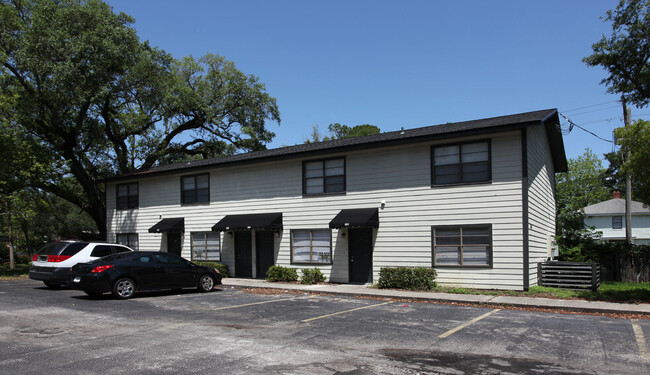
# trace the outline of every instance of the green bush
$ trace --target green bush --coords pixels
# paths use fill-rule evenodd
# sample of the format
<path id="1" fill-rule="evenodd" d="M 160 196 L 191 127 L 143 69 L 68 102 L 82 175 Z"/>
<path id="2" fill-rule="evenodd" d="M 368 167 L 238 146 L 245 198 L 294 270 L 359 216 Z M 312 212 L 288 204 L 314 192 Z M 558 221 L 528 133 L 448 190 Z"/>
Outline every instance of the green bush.
<path id="1" fill-rule="evenodd" d="M 303 275 L 301 279 L 301 283 L 304 284 L 315 284 L 319 282 L 324 282 L 327 278 L 324 276 L 319 268 L 317 268 L 311 269 L 307 268 L 302 270 Z"/>
<path id="2" fill-rule="evenodd" d="M 229 274 L 229 269 L 227 265 L 223 263 L 212 261 L 193 261 L 193 263 L 197 264 L 197 265 L 209 267 L 217 269 L 224 279 L 225 278 L 230 277 Z"/>
<path id="3" fill-rule="evenodd" d="M 384 289 L 396 289 L 419 290 L 429 290 L 437 286 L 436 285 L 435 279 L 437 275 L 435 269 L 424 267 L 384 267 L 380 269 L 378 287 Z"/>
<path id="4" fill-rule="evenodd" d="M 298 280 L 298 274 L 296 269 L 287 267 L 277 266 L 275 265 L 270 267 L 266 273 L 266 280 L 270 282 L 290 282 Z"/>

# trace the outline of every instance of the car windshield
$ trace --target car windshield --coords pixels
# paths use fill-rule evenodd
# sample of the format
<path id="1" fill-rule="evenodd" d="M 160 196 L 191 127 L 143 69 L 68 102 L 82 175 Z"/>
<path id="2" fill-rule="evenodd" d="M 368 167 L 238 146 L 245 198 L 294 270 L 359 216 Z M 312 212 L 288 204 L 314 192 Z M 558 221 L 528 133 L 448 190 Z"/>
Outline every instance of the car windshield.
<path id="1" fill-rule="evenodd" d="M 132 256 L 133 256 L 133 252 L 128 251 L 130 252 L 126 252 L 118 253 L 106 256 L 102 258 L 97 259 L 89 263 L 107 262 L 105 261 L 109 261 L 108 262 L 114 261 Z"/>

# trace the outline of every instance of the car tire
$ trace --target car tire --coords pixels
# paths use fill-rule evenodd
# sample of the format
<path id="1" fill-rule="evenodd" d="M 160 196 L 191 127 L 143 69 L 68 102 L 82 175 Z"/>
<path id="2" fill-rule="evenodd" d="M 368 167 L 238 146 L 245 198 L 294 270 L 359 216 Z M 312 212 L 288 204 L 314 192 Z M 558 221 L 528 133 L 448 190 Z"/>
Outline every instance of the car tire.
<path id="1" fill-rule="evenodd" d="M 61 284 L 59 283 L 48 281 L 44 281 L 42 282 L 46 285 L 45 286 L 51 289 L 56 289 L 60 288 Z"/>
<path id="2" fill-rule="evenodd" d="M 116 298 L 121 299 L 129 299 L 134 295 L 135 291 L 135 283 L 132 279 L 128 278 L 120 278 L 113 284 L 112 293 Z"/>
<path id="3" fill-rule="evenodd" d="M 213 276 L 206 274 L 200 277 L 197 288 L 201 292 L 209 292 L 213 290 L 215 285 L 215 280 Z"/>

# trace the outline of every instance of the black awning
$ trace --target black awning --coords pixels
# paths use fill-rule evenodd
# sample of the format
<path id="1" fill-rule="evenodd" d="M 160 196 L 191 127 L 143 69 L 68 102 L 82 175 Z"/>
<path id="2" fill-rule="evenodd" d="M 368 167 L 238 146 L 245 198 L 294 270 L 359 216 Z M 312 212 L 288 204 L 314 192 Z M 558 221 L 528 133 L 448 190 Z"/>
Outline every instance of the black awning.
<path id="1" fill-rule="evenodd" d="M 339 229 L 345 227 L 378 227 L 379 225 L 378 208 L 365 208 L 363 209 L 344 209 L 339 212 L 329 224 L 329 227 Z"/>
<path id="2" fill-rule="evenodd" d="M 160 233 L 167 232 L 180 233 L 184 232 L 184 218 L 169 218 L 167 219 L 163 219 L 153 226 L 147 231 L 150 233 Z"/>
<path id="3" fill-rule="evenodd" d="M 254 230 L 277 230 L 282 229 L 282 213 L 264 213 L 262 214 L 253 214 L 231 215 L 227 215 L 212 227 L 212 231 L 231 231 Z"/>

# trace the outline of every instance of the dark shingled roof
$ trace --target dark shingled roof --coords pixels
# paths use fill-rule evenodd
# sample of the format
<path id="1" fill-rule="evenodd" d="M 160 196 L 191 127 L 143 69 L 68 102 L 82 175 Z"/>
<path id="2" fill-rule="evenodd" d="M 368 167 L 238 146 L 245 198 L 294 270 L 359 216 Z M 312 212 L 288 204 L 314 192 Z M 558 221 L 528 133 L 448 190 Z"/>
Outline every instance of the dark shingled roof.
<path id="1" fill-rule="evenodd" d="M 498 131 L 516 129 L 528 126 L 544 124 L 546 128 L 554 165 L 556 172 L 566 172 L 567 164 L 561 132 L 559 128 L 559 120 L 556 108 L 537 111 L 490 118 L 395 131 L 373 135 L 292 146 L 207 159 L 157 166 L 145 171 L 136 172 L 107 179 L 109 181 L 156 175 L 174 172 L 186 171 L 233 164 L 267 161 L 299 157 L 400 144 L 411 143 Z"/>

